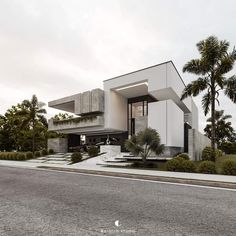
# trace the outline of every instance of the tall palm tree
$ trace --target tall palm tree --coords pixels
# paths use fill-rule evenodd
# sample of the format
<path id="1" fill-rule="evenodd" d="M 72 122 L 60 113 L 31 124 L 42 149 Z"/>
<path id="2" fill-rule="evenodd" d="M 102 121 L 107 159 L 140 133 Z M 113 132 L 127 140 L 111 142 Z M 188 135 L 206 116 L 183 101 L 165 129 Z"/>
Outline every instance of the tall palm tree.
<path id="1" fill-rule="evenodd" d="M 196 96 L 203 91 L 207 92 L 202 96 L 202 105 L 204 110 L 205 116 L 211 109 L 211 121 L 212 123 L 211 136 L 212 158 L 215 159 L 215 109 L 216 101 L 219 105 L 219 91 L 223 90 L 225 95 L 231 99 L 236 104 L 236 76 L 226 77 L 226 73 L 230 72 L 233 68 L 236 57 L 236 52 L 235 48 L 230 52 L 228 52 L 229 46 L 229 42 L 225 41 L 218 40 L 218 38 L 214 36 L 211 36 L 206 39 L 201 41 L 196 45 L 200 55 L 200 59 L 194 59 L 186 63 L 183 68 L 183 72 L 188 72 L 197 75 L 198 79 L 192 82 L 186 86 L 182 94 L 181 100 L 189 96 Z"/>
<path id="2" fill-rule="evenodd" d="M 235 136 L 235 132 L 230 121 L 226 121 L 231 118 L 233 117 L 230 115 L 224 115 L 224 111 L 222 110 L 219 111 L 215 111 L 215 123 L 216 127 L 215 134 L 217 146 L 218 147 L 224 142 L 231 139 L 231 138 Z M 209 122 L 209 124 L 207 124 L 204 130 L 207 137 L 211 139 L 212 121 L 211 117 L 207 119 L 207 122 Z"/>
<path id="3" fill-rule="evenodd" d="M 33 95 L 31 99 L 32 100 L 24 100 L 22 103 L 23 108 L 22 109 L 18 114 L 24 116 L 23 125 L 22 123 L 23 126 L 28 125 L 29 125 L 32 130 L 32 148 L 33 154 L 35 151 L 35 138 L 37 123 L 40 122 L 47 126 L 47 121 L 43 114 L 46 114 L 46 110 L 44 109 L 43 108 L 44 104 L 38 101 L 36 95 Z"/>

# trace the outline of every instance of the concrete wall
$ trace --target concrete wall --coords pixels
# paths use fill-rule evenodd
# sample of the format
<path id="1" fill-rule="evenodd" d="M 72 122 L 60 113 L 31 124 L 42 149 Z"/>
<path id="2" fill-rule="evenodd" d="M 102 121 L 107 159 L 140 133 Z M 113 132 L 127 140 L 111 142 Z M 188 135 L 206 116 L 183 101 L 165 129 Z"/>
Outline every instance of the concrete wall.
<path id="1" fill-rule="evenodd" d="M 110 129 L 125 131 L 127 131 L 127 98 L 126 98 L 114 91 L 108 88 L 105 92 L 105 128 Z"/>
<path id="2" fill-rule="evenodd" d="M 210 146 L 210 139 L 205 136 L 195 129 L 189 129 L 188 138 L 189 139 L 188 144 L 189 155 L 191 160 L 195 160 L 196 161 L 201 160 L 202 155 L 202 151 L 206 146 Z"/>
<path id="3" fill-rule="evenodd" d="M 166 146 L 175 147 L 183 147 L 184 145 L 184 115 L 183 113 L 175 103 L 171 100 L 166 100 L 168 101 L 161 101 L 153 103 L 149 103 L 148 112 L 148 127 L 155 128 L 160 135 L 161 139 L 161 143 L 165 144 Z"/>
<path id="4" fill-rule="evenodd" d="M 104 91 L 100 89 L 94 89 L 90 91 L 87 91 L 67 97 L 55 100 L 48 103 L 48 106 L 54 108 L 69 112 L 76 113 L 74 114 L 81 115 L 86 114 L 94 112 L 104 112 Z"/>
<path id="5" fill-rule="evenodd" d="M 52 149 L 55 151 L 53 152 L 60 153 L 64 153 L 68 152 L 68 142 L 67 138 L 50 138 L 52 139 L 48 139 L 48 149 Z"/>

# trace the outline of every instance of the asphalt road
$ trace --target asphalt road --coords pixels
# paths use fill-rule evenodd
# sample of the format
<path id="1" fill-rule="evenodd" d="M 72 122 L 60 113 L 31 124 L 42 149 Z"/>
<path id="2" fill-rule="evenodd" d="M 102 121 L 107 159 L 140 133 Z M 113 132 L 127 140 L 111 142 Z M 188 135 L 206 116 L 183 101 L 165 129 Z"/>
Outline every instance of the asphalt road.
<path id="1" fill-rule="evenodd" d="M 174 185 L 122 179 L 50 171 L 0 167 L 0 236 L 43 235 L 47 236 L 54 235 L 139 235 L 143 236 L 154 235 L 169 235 L 173 236 L 186 235 L 236 235 L 236 192 L 224 190 Z"/>

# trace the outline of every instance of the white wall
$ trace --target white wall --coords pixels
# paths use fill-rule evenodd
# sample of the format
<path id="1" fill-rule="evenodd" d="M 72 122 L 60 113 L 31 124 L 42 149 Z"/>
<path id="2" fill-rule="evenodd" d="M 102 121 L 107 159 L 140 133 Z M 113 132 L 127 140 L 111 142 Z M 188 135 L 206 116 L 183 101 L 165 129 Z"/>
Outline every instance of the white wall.
<path id="1" fill-rule="evenodd" d="M 183 113 L 175 103 L 171 100 L 166 100 L 168 101 L 160 101 L 152 103 L 149 103 L 148 108 L 148 127 L 150 127 L 157 130 L 157 131 L 160 135 L 161 139 L 161 143 L 165 144 L 167 146 L 179 147 L 183 147 L 184 145 L 184 115 Z"/>
<path id="2" fill-rule="evenodd" d="M 161 138 L 161 143 L 166 145 L 167 143 L 167 118 L 166 113 L 167 115 L 166 108 L 167 101 L 158 101 L 160 102 L 156 102 L 150 103 L 148 105 L 148 127 L 155 129 L 159 134 Z"/>
<path id="3" fill-rule="evenodd" d="M 184 114 L 182 110 L 171 100 L 168 100 L 167 103 L 167 145 L 169 146 L 184 147 Z"/>

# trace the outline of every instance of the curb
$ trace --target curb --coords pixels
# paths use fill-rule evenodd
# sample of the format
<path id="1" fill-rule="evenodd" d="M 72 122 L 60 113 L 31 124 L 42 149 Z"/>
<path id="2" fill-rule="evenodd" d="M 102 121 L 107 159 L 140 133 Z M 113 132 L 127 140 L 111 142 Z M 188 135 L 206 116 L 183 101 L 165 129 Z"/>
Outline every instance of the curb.
<path id="1" fill-rule="evenodd" d="M 185 184 L 206 186 L 211 187 L 215 187 L 231 189 L 236 189 L 236 185 L 235 183 L 225 182 L 213 181 L 203 180 L 187 179 L 171 177 L 154 176 L 148 175 L 133 174 L 125 173 L 110 172 L 106 171 L 88 170 L 77 169 L 67 168 L 55 167 L 39 166 L 36 168 L 45 169 L 59 171 L 63 171 L 75 173 L 92 174 L 94 174 L 104 176 L 123 177 L 133 179 L 148 180 L 155 181 L 159 182 L 159 181 L 163 182 L 174 183 Z"/>

